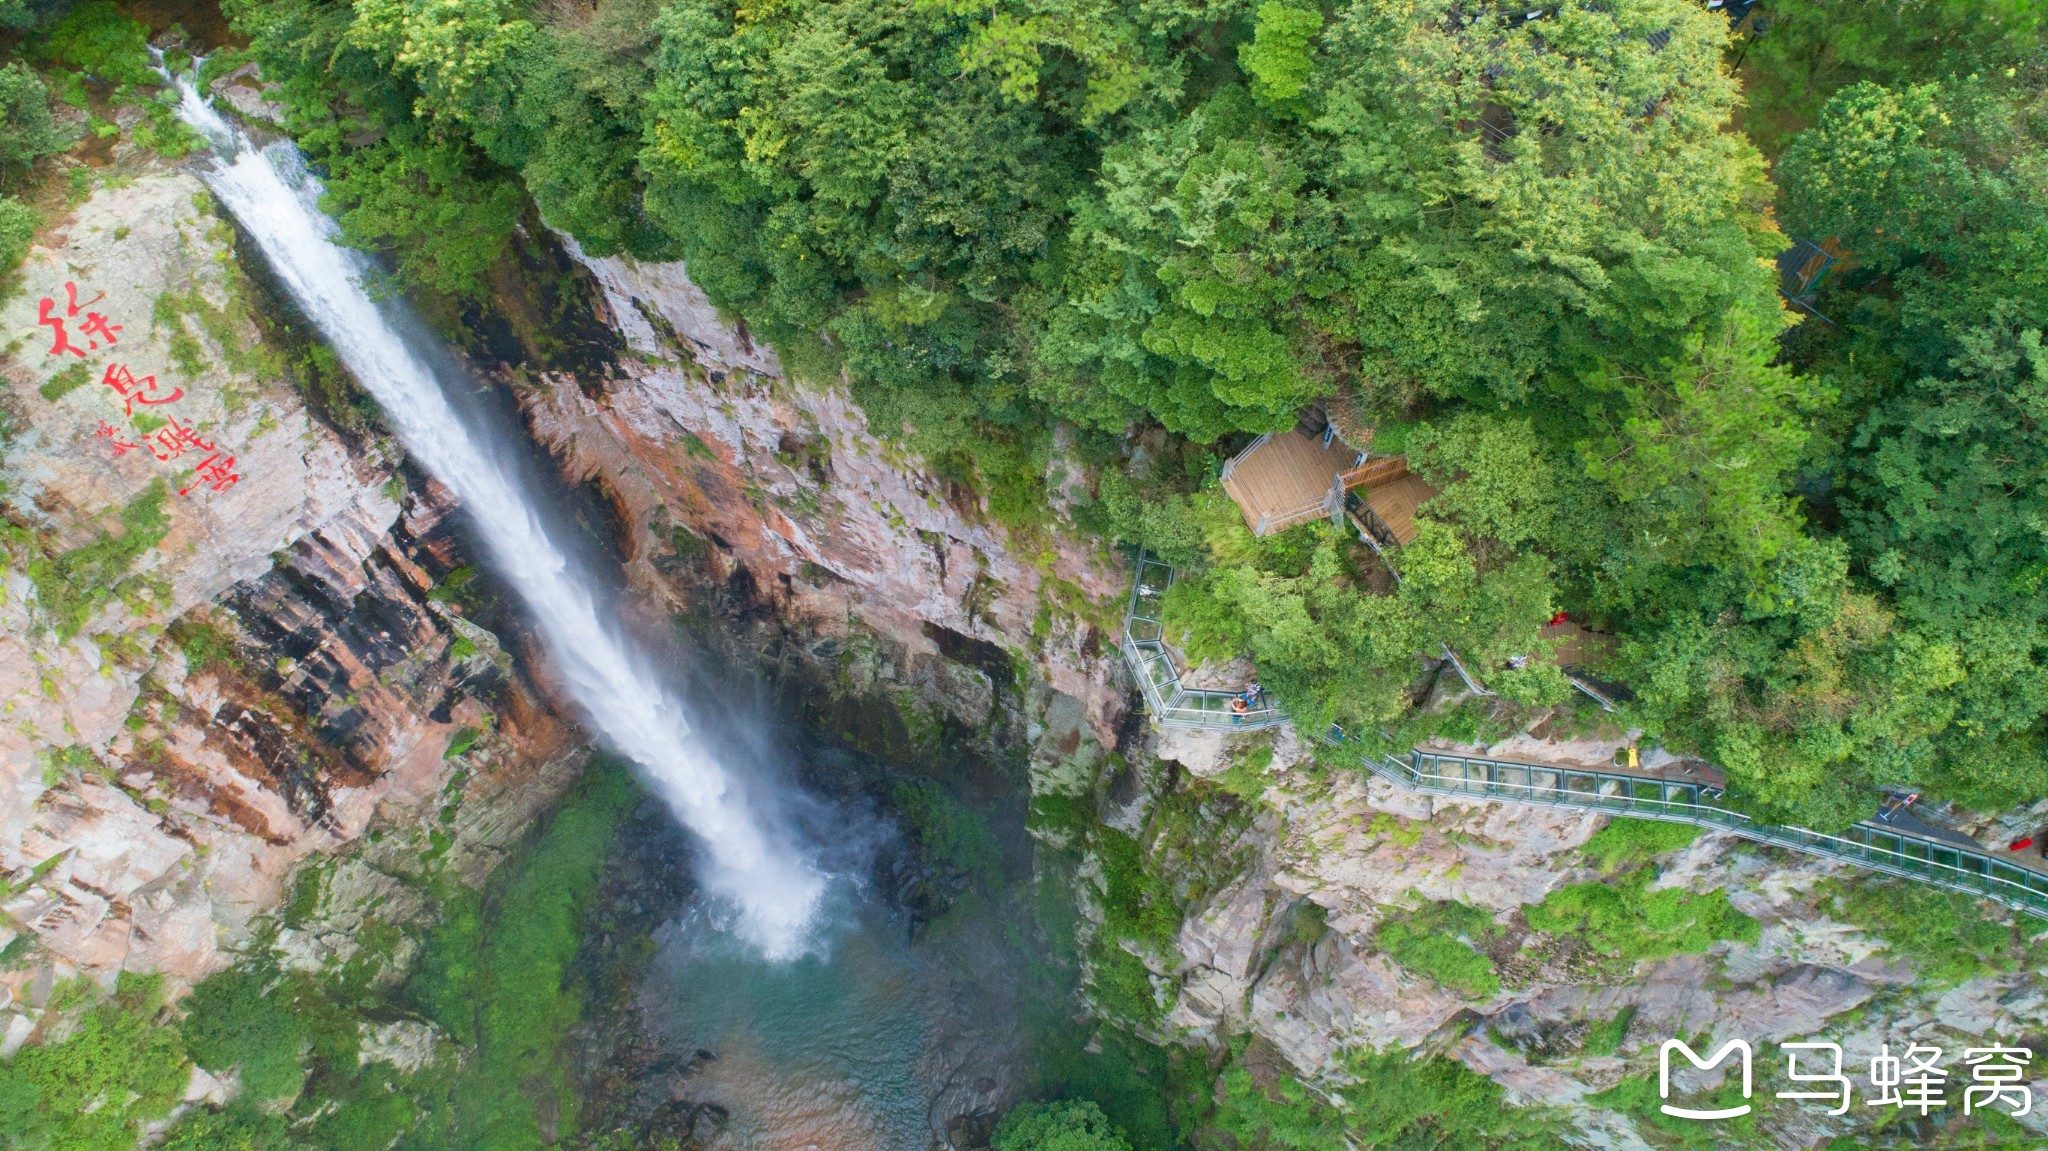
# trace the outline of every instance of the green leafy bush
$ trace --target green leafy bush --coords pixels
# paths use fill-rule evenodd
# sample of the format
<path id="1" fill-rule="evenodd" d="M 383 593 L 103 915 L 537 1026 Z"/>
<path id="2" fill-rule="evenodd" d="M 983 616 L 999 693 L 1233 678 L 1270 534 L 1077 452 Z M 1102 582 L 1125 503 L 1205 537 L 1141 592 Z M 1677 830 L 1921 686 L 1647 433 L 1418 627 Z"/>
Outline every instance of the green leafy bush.
<path id="1" fill-rule="evenodd" d="M 172 523 L 163 506 L 169 489 L 158 479 L 120 511 L 121 532 L 102 531 L 90 542 L 56 556 L 41 555 L 30 561 L 28 573 L 36 587 L 39 605 L 56 632 L 65 639 L 77 633 L 123 579 L 136 561 L 160 542 Z"/>
<path id="2" fill-rule="evenodd" d="M 1895 955 L 1911 961 L 1923 979 L 1939 985 L 1953 984 L 2009 966 L 2015 946 L 2013 928 L 2006 924 L 2002 913 L 1986 914 L 1987 904 L 1966 895 L 1934 889 L 1916 883 L 1892 881 L 1861 881 L 1835 885 L 1832 907 L 1842 918 L 1884 941 Z"/>
<path id="3" fill-rule="evenodd" d="M 59 1042 L 26 1046 L 0 1065 L 0 1144 L 25 1148 L 62 1148 L 66 1151 L 131 1151 L 141 1134 L 141 1125 L 168 1115 L 187 1082 L 187 1065 L 177 1028 L 159 1021 L 160 991 L 158 980 L 123 975 L 117 996 L 86 1012 L 74 1032 Z"/>
<path id="4" fill-rule="evenodd" d="M 1240 1045 L 1216 1082 L 1213 1125 L 1245 1147 L 1285 1151 L 1327 1151 L 1345 1146 L 1389 1149 L 1458 1148 L 1462 1151 L 1555 1151 L 1557 1119 L 1540 1110 L 1508 1107 L 1501 1087 L 1452 1059 L 1411 1059 L 1406 1051 L 1350 1053 L 1343 1062 L 1348 1085 L 1338 1090 L 1341 1108 L 1308 1091 L 1291 1074 L 1264 1058 L 1253 1060 Z"/>
<path id="5" fill-rule="evenodd" d="M 1499 933 L 1499 929 L 1485 911 L 1455 901 L 1425 902 L 1411 912 L 1392 908 L 1374 931 L 1376 944 L 1403 966 L 1469 998 L 1486 999 L 1500 991 L 1500 981 L 1491 960 L 1476 948 Z"/>
<path id="6" fill-rule="evenodd" d="M 1091 840 L 1102 871 L 1104 886 L 1104 930 L 1114 937 L 1143 942 L 1155 951 L 1170 951 L 1181 924 L 1181 913 L 1167 885 L 1147 865 L 1143 846 L 1135 838 L 1114 829 L 1104 827 Z"/>
<path id="7" fill-rule="evenodd" d="M 1155 1024 L 1163 1013 L 1149 971 L 1142 961 L 1115 943 L 1099 939 L 1088 952 L 1088 980 L 1091 996 L 1099 1013 L 1105 1018 L 1143 1025 Z"/>
<path id="8" fill-rule="evenodd" d="M 59 128 L 51 112 L 47 89 L 39 77 L 20 61 L 14 61 L 0 67 L 0 189 L 17 186 L 40 159 L 64 151 L 70 144 L 69 136 Z M 6 243 L 0 239 L 0 275 L 10 270 L 20 257 L 5 259 Z M 0 226 L 0 236 L 5 234 L 4 226 Z"/>
<path id="9" fill-rule="evenodd" d="M 1595 1022 L 1589 1026 L 1584 1042 L 1584 1054 L 1597 1057 L 1614 1055 L 1626 1037 L 1628 1029 L 1636 1013 L 1636 1007 L 1626 1007 L 1609 1019 Z"/>
<path id="10" fill-rule="evenodd" d="M 1097 1105 L 1088 1101 L 1020 1104 L 1007 1113 L 998 1125 L 991 1141 L 992 1151 L 1131 1151 L 1130 1145 L 1113 1127 Z"/>
<path id="11" fill-rule="evenodd" d="M 82 363 L 74 363 L 62 367 L 38 388 L 39 393 L 45 400 L 54 402 L 84 386 L 91 381 L 90 369 Z M 5 211 L 4 205 L 0 205 L 0 213 Z"/>
<path id="12" fill-rule="evenodd" d="M 280 971 L 267 964 L 232 968 L 199 984 L 183 1006 L 187 1016 L 181 1028 L 192 1061 L 219 1075 L 238 1070 L 243 1087 L 253 1101 L 260 1103 L 296 1095 L 307 1073 L 301 1063 L 311 1039 L 310 1029 L 294 1001 L 300 994 L 312 994 L 301 979 L 289 979 Z"/>
<path id="13" fill-rule="evenodd" d="M 1610 873 L 1635 870 L 1650 862 L 1655 857 L 1687 846 L 1698 838 L 1701 829 L 1691 825 L 1661 821 L 1618 817 L 1613 819 L 1584 844 L 1582 850 L 1589 857 L 1597 861 L 1601 870 Z"/>
<path id="14" fill-rule="evenodd" d="M 1531 928 L 1549 933 L 1576 936 L 1604 954 L 1630 963 L 1683 953 L 1704 951 L 1720 940 L 1755 942 L 1761 933 L 1759 923 L 1735 910 L 1720 889 L 1698 894 L 1679 887 L 1648 891 L 1651 869 L 1642 869 L 1620 879 L 1571 885 L 1553 892 L 1542 902 L 1524 911 Z"/>
<path id="15" fill-rule="evenodd" d="M 0 195 L 0 282 L 7 280 L 25 259 L 32 245 L 35 231 L 40 224 L 40 217 L 35 210 L 13 196 Z"/>
<path id="16" fill-rule="evenodd" d="M 150 85 L 158 81 L 148 51 L 147 28 L 108 0 L 90 0 L 75 6 L 43 37 L 38 50 L 48 59 L 113 84 Z"/>

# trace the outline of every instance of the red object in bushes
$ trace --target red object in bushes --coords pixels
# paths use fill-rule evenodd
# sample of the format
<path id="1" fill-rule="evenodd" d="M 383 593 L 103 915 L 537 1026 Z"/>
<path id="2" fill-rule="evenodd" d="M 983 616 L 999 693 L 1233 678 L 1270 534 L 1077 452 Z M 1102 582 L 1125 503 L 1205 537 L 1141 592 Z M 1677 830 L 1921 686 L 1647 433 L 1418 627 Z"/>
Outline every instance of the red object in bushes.
<path id="1" fill-rule="evenodd" d="M 1556 626 L 1569 621 L 1569 617 L 1568 612 L 1563 611 L 1559 611 L 1549 620 L 1547 626 Z"/>

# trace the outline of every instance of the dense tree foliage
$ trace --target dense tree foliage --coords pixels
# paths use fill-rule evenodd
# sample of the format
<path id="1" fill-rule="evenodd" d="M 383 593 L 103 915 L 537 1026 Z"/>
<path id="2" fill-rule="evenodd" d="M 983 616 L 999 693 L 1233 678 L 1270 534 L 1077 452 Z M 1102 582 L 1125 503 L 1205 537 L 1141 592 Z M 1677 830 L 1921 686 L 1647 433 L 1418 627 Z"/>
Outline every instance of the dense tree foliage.
<path id="1" fill-rule="evenodd" d="M 0 67 L 0 189 L 10 189 L 17 186 L 37 162 L 68 147 L 71 140 L 57 126 L 50 107 L 47 88 L 39 77 L 25 65 L 18 61 Z"/>
<path id="2" fill-rule="evenodd" d="M 2048 792 L 2042 749 L 2040 428 L 2042 20 L 2032 4 L 1781 0 L 1740 26 L 1690 0 L 1613 0 L 1528 10 L 1436 0 L 1032 0 L 607 0 L 561 7 L 507 0 L 230 0 L 268 75 L 281 81 L 350 237 L 390 252 L 414 284 L 479 295 L 513 244 L 527 202 L 590 252 L 684 259 L 708 293 L 807 376 L 846 379 L 879 427 L 902 433 L 946 478 L 981 487 L 998 519 L 1042 526 L 1056 427 L 1094 475 L 1076 523 L 1157 550 L 1185 569 L 1173 625 L 1199 653 L 1254 655 L 1263 679 L 1303 723 L 1406 738 L 1417 719 L 1420 663 L 1451 646 L 1512 702 L 1547 705 L 1568 693 L 1537 653 L 1536 627 L 1560 608 L 1621 638 L 1609 675 L 1634 691 L 1626 717 L 1664 742 L 1724 764 L 1737 798 L 1769 816 L 1838 824 L 1867 815 L 1880 785 L 1998 804 Z M 1370 552 L 1314 528 L 1253 542 L 1204 479 L 1245 434 L 1286 428 L 1309 402 L 1343 405 L 1443 490 L 1391 573 Z M 1835 239 L 1854 261 L 1823 281 L 1825 322 L 1785 307 L 1770 260 L 1787 246 L 1794 235 Z"/>
<path id="3" fill-rule="evenodd" d="M 2048 790 L 2040 717 L 2048 708 L 2048 596 L 2048 348 L 2048 110 L 2037 65 L 2027 83 L 1979 78 L 1890 88 L 1865 83 L 1842 91 L 1787 152 L 1781 164 L 1787 222 L 1807 234 L 1835 236 L 1855 256 L 1821 298 L 1838 325 L 1821 327 L 1797 350 L 1815 382 L 1842 397 L 1822 459 L 1834 485 L 1829 493 L 1853 566 L 1884 594 L 1862 611 L 1863 645 L 1883 658 L 1877 677 L 1909 676 L 1929 686 L 1900 702 L 1914 710 L 1894 751 L 1898 767 L 1980 802 L 2007 804 Z"/>
<path id="4" fill-rule="evenodd" d="M 1082 1101 L 1044 1104 L 1026 1103 L 1011 1110 L 997 1127 L 991 1142 L 994 1151 L 1130 1151 L 1130 1145 L 1112 1126 L 1095 1103 Z"/>

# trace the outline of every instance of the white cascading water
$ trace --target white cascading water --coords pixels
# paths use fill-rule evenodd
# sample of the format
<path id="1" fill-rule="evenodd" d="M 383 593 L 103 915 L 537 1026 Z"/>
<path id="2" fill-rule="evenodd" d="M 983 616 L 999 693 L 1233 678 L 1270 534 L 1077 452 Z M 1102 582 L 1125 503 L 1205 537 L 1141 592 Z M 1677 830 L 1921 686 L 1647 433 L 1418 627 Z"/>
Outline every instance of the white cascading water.
<path id="1" fill-rule="evenodd" d="M 182 97 L 177 115 L 212 142 L 219 161 L 202 177 L 261 249 L 295 300 L 378 404 L 412 458 L 453 491 L 476 524 L 498 572 L 525 602 L 572 695 L 602 739 L 638 765 L 680 820 L 703 842 L 707 889 L 736 906 L 735 930 L 771 961 L 791 957 L 806 949 L 810 926 L 825 879 L 783 829 L 752 810 L 721 764 L 695 737 L 676 688 L 603 614 L 592 586 L 549 533 L 518 475 L 480 442 L 475 428 L 455 411 L 434 373 L 360 285 L 367 263 L 337 242 L 337 226 L 317 205 L 320 188 L 303 170 L 288 143 L 258 151 L 199 94 L 189 77 L 172 77 Z"/>

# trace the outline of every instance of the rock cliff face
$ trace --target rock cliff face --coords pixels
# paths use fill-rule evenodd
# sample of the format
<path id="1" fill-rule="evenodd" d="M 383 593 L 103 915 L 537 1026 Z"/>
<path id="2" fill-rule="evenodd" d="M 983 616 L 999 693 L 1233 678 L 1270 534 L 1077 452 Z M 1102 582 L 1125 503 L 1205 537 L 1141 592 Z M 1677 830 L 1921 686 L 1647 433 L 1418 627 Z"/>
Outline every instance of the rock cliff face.
<path id="1" fill-rule="evenodd" d="M 215 971 L 281 897 L 295 864 L 358 839 L 376 816 L 424 849 L 437 809 L 458 806 L 456 849 L 488 853 L 551 798 L 531 780 L 567 778 L 579 752 L 499 642 L 438 585 L 464 565 L 445 496 L 398 476 L 387 444 L 345 438 L 310 413 L 288 377 L 286 356 L 257 326 L 257 291 L 234 262 L 234 235 L 195 178 L 124 148 L 100 188 L 41 238 L 0 314 L 5 343 L 4 574 L 0 574 L 0 811 L 6 1043 L 22 1042 L 55 982 L 80 973 L 108 983 L 118 971 L 163 971 L 177 987 Z"/>
<path id="2" fill-rule="evenodd" d="M 322 879 L 322 930 L 278 943 L 313 964 L 346 950 L 351 907 L 399 900 L 410 854 L 473 858 L 477 872 L 555 796 L 582 760 L 581 737 L 546 695 L 546 667 L 475 588 L 447 495 L 404 470 L 401 451 L 353 413 L 293 334 L 304 326 L 238 262 L 234 230 L 190 173 L 123 143 L 91 194 L 40 237 L 14 293 L 0 300 L 4 355 L 6 569 L 0 577 L 0 866 L 6 873 L 1 981 L 10 1044 L 29 1036 L 53 985 L 72 976 L 161 971 L 180 987 L 219 969 L 291 892 L 294 868 L 353 844 L 350 863 Z M 1013 542 L 971 494 L 946 486 L 873 436 L 845 394 L 791 387 L 771 354 L 722 322 L 678 267 L 589 258 L 593 305 L 627 350 L 602 372 L 515 384 L 532 429 L 572 483 L 595 488 L 650 625 L 670 614 L 713 625 L 724 647 L 824 690 L 806 710 L 865 747 L 910 756 L 1022 738 L 1059 758 L 1113 739 L 1125 715 L 1110 624 L 1121 584 L 1107 558 L 1059 537 Z"/>
<path id="3" fill-rule="evenodd" d="M 1146 954 L 1167 1009 L 1159 1039 L 1212 1045 L 1248 1033 L 1340 1098 L 1349 1054 L 1394 1048 L 1436 1051 L 1502 1083 L 1515 1103 L 1559 1109 L 1578 1144 L 1641 1149 L 1664 1139 L 1624 1097 L 1654 1071 L 1664 1038 L 1752 1043 L 1762 1084 L 1756 1129 L 1781 1147 L 1810 1147 L 1867 1130 L 1876 1112 L 1829 1117 L 1825 1109 L 1771 1098 L 1785 1083 L 1774 1043 L 1812 1038 L 1840 1041 L 1861 1099 L 1880 1044 L 1944 1046 L 1951 1062 L 1966 1048 L 2048 1031 L 2048 1001 L 2027 966 L 1989 962 L 1974 978 L 1934 979 L 1881 938 L 1833 916 L 1833 891 L 1868 878 L 1775 849 L 1710 835 L 1656 859 L 1651 887 L 1725 893 L 1734 910 L 1756 922 L 1755 936 L 1638 962 L 1529 927 L 1528 908 L 1571 884 L 1616 878 L 1582 850 L 1606 817 L 1503 805 L 1435 802 L 1350 773 L 1319 771 L 1290 731 L 1274 743 L 1257 816 L 1231 823 L 1236 840 L 1199 849 L 1234 868 L 1230 881 L 1196 899 L 1170 954 Z M 637 584 L 682 608 L 709 583 L 740 587 L 795 655 L 857 699 L 902 692 L 907 714 L 937 705 L 969 729 L 986 726 L 996 689 L 975 650 L 991 644 L 1019 655 L 1044 684 L 1021 714 L 1041 733 L 1031 759 L 1040 791 L 1069 792 L 1112 766 L 1099 749 L 1120 744 L 1140 766 L 1136 798 L 1115 795 L 1129 780 L 1102 780 L 1104 822 L 1143 834 L 1148 800 L 1182 773 L 1216 776 L 1258 746 L 1239 737 L 1133 736 L 1108 608 L 1122 592 L 1121 573 L 1084 549 L 1053 538 L 1034 561 L 974 505 L 875 439 L 843 392 L 792 387 L 771 355 L 719 319 L 680 268 L 578 256 L 601 288 L 603 310 L 631 350 L 603 380 L 556 378 L 522 395 L 532 427 L 576 479 L 595 479 L 630 527 L 627 557 Z M 1494 925 L 1479 942 L 1502 988 L 1482 998 L 1407 968 L 1378 944 L 1378 925 L 1440 900 L 1476 908 Z M 1322 909 L 1328 930 L 1306 941 L 1295 928 L 1307 903 Z M 1722 1073 L 1679 1072 L 1679 1091 L 1718 1086 Z M 1611 746 L 1575 748 L 1604 762 Z"/>
<path id="4" fill-rule="evenodd" d="M 1818 1147 L 1841 1135 L 1866 1141 L 1887 1111 L 1872 1107 L 1871 1061 L 1887 1043 L 1895 1056 L 1912 1044 L 1941 1049 L 1951 1076 L 1949 1104 L 1959 1107 L 1965 1049 L 2020 1044 L 2048 1030 L 2048 1005 L 2035 952 L 2025 942 L 2041 925 L 2005 917 L 2014 945 L 2004 959 L 1952 966 L 1970 951 L 1961 939 L 1942 940 L 1943 955 L 1910 953 L 1840 917 L 1834 892 L 1874 882 L 1866 873 L 1714 833 L 1656 856 L 1650 890 L 1724 891 L 1733 909 L 1756 921 L 1755 937 L 1638 962 L 1601 953 L 1581 938 L 1531 929 L 1531 906 L 1574 883 L 1616 880 L 1614 865 L 1583 850 L 1608 817 L 1501 803 L 1436 800 L 1347 772 L 1323 774 L 1283 735 L 1264 774 L 1263 814 L 1244 831 L 1242 874 L 1187 915 L 1172 954 L 1146 956 L 1170 1005 L 1164 1036 L 1197 1043 L 1249 1032 L 1338 1097 L 1348 1081 L 1346 1053 L 1393 1048 L 1435 1051 L 1498 1081 L 1516 1104 L 1559 1108 L 1580 1145 L 1634 1149 L 1667 1143 L 1673 1133 L 1649 1131 L 1639 1099 L 1654 1100 L 1659 1046 L 1668 1039 L 1688 1040 L 1704 1056 L 1733 1038 L 1756 1049 L 1755 1134 L 1782 1148 Z M 1463 934 L 1499 978 L 1498 992 L 1461 991 L 1401 965 L 1376 929 L 1441 900 L 1478 908 L 1486 927 Z M 1777 1044 L 1807 1040 L 1840 1043 L 1857 1102 L 1847 1116 L 1830 1116 L 1829 1106 L 1776 1100 L 1790 1085 Z M 1224 772 L 1244 749 L 1195 740 L 1161 748 L 1198 776 Z M 1677 1092 L 1722 1086 L 1727 1068 L 1698 1073 L 1680 1060 L 1673 1077 Z M 1290 929 L 1307 903 L 1323 910 L 1328 929 L 1310 940 Z M 1930 1132 L 1907 1124 L 1889 1135 L 1907 1145 Z M 1631 1083 L 1647 1084 L 1633 1109 L 1621 1090 Z M 2018 1119 L 2035 1134 L 2048 1129 L 2041 1114 Z M 2028 1074 L 2037 1095 L 2048 1088 L 2037 1068 Z"/>
<path id="5" fill-rule="evenodd" d="M 1777 1040 L 1839 1040 L 1861 1093 L 1879 1044 L 1963 1047 L 2048 1034 L 2048 1004 L 2030 956 L 1943 973 L 1836 915 L 1835 890 L 1865 881 L 1804 858 L 1710 836 L 1661 854 L 1651 888 L 1725 893 L 1755 935 L 1633 962 L 1531 927 L 1530 909 L 1556 891 L 1611 874 L 1584 850 L 1602 817 L 1419 798 L 1350 773 L 1319 771 L 1289 731 L 1269 743 L 1139 736 L 1113 632 L 1125 577 L 1112 559 L 1056 532 L 1022 539 L 992 523 L 983 504 L 876 437 L 844 390 L 791 384 L 770 353 L 721 320 L 678 266 L 586 257 L 569 245 L 625 350 L 606 369 L 525 376 L 514 387 L 531 428 L 569 480 L 601 495 L 648 628 L 711 620 L 728 646 L 822 690 L 808 708 L 855 743 L 906 756 L 928 754 L 953 732 L 1012 741 L 1041 794 L 1099 790 L 1103 822 L 1143 836 L 1150 807 L 1189 778 L 1252 773 L 1254 793 L 1220 842 L 1183 846 L 1211 863 L 1170 878 L 1188 911 L 1170 949 L 1134 948 L 1160 989 L 1159 1039 L 1205 1045 L 1248 1032 L 1334 1098 L 1345 1089 L 1349 1054 L 1393 1047 L 1441 1052 L 1506 1086 L 1515 1102 L 1565 1109 L 1583 1145 L 1640 1149 L 1649 1129 L 1616 1089 L 1642 1083 L 1664 1038 L 1750 1041 L 1763 1070 Z M 402 915 L 408 873 L 441 856 L 478 875 L 580 768 L 581 738 L 547 700 L 543 668 L 473 587 L 446 495 L 407 478 L 394 446 L 309 413 L 283 348 L 257 323 L 261 293 L 237 268 L 233 235 L 191 175 L 124 153 L 103 185 L 39 241 L 16 293 L 0 301 L 6 567 L 0 578 L 0 990 L 6 1048 L 31 1036 L 57 979 L 156 970 L 183 984 L 213 971 L 285 897 L 294 867 L 353 843 L 364 845 L 321 877 L 319 914 L 277 937 L 279 949 L 312 966 L 345 958 L 370 905 Z M 1489 927 L 1465 931 L 1500 990 L 1458 990 L 1402 963 L 1379 928 L 1446 901 L 1477 910 Z M 1762 1095 L 1758 1130 L 1781 1147 L 1813 1147 L 1869 1124 Z M 418 1037 L 377 1033 L 374 1050 L 410 1059 Z M 1681 1088 L 1706 1086 L 1719 1074 L 1683 1073 Z M 1327 929 L 1300 930 L 1311 904 Z"/>
<path id="6" fill-rule="evenodd" d="M 679 265 L 644 265 L 623 257 L 590 259 L 568 246 L 594 277 L 604 318 L 623 336 L 628 350 L 603 379 L 555 377 L 521 395 L 537 438 L 559 456 L 570 479 L 597 481 L 628 527 L 623 549 L 636 585 L 682 609 L 690 583 L 735 582 L 791 638 L 790 657 L 807 659 L 851 694 L 902 689 L 910 727 L 921 709 L 939 706 L 971 730 L 986 724 L 1002 650 L 1015 654 L 1055 691 L 1081 701 L 1096 737 L 1111 744 L 1127 707 L 1113 630 L 1123 577 L 1108 557 L 1058 534 L 1022 541 L 991 523 L 980 498 L 927 474 L 917 463 L 870 433 L 862 414 L 842 390 L 792 386 L 770 353 L 721 320 Z M 698 569 L 678 580 L 677 567 Z"/>

